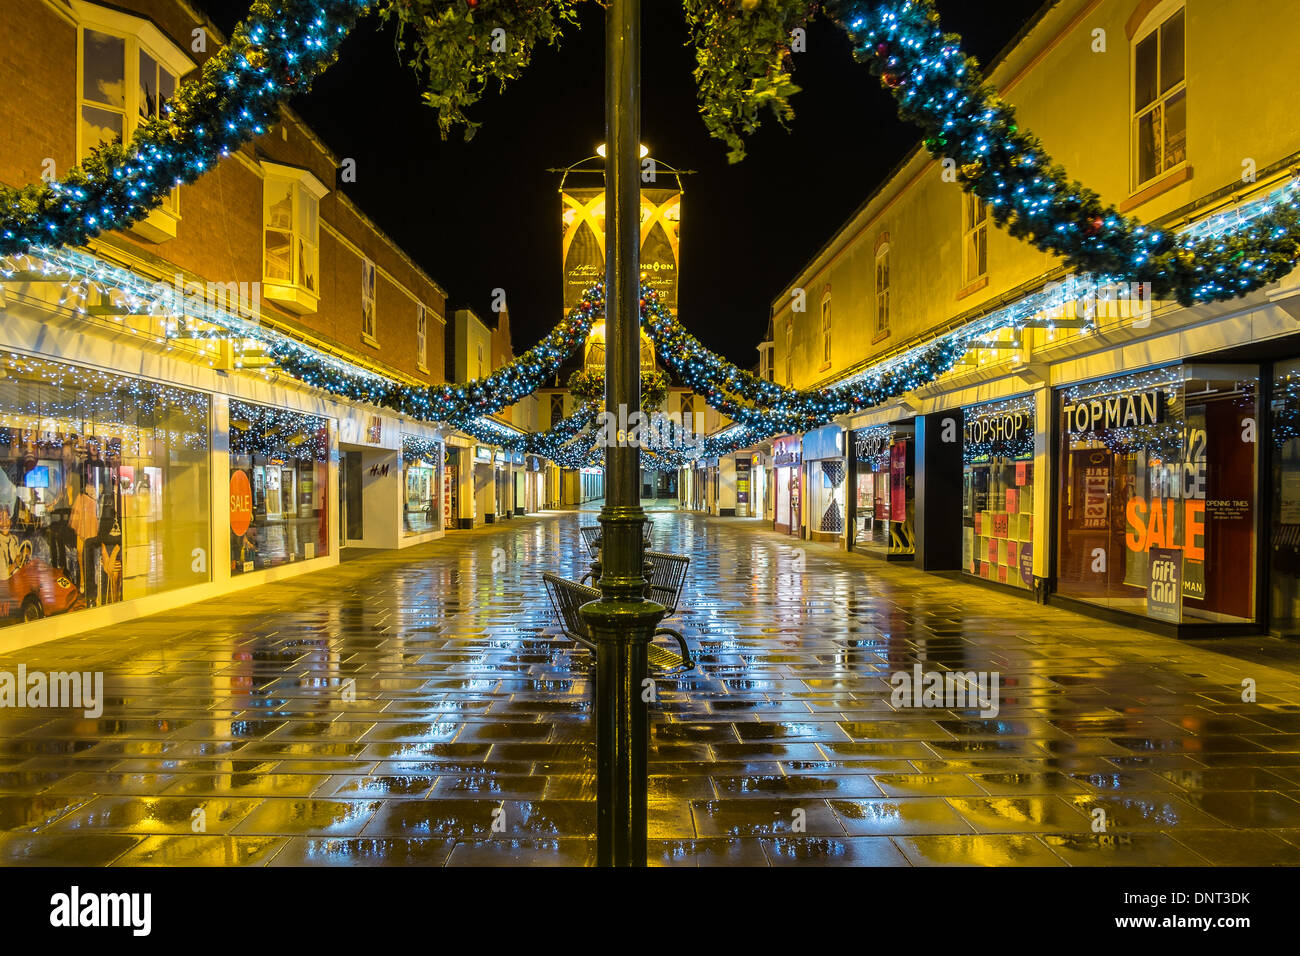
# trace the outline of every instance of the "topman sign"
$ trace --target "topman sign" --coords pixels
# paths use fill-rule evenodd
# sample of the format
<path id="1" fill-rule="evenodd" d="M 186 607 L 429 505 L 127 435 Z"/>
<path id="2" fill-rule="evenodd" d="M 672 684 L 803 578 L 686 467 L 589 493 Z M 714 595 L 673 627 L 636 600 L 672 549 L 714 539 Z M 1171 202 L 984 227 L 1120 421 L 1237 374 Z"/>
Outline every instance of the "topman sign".
<path id="1" fill-rule="evenodd" d="M 1156 424 L 1164 420 L 1164 392 L 1159 389 L 1145 392 L 1099 398 L 1081 402 L 1065 407 L 1064 412 L 1066 430 L 1071 433 L 1083 433 Z"/>

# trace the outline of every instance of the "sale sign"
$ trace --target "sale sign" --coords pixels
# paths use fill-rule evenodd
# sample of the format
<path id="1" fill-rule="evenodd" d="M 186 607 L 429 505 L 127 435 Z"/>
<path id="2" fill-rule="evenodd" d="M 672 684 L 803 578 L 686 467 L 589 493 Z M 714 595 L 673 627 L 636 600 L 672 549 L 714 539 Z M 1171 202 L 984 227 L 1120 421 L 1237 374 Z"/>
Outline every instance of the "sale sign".
<path id="1" fill-rule="evenodd" d="M 230 530 L 237 536 L 244 535 L 252 521 L 252 493 L 246 471 L 237 469 L 232 472 L 229 485 L 230 503 Z"/>

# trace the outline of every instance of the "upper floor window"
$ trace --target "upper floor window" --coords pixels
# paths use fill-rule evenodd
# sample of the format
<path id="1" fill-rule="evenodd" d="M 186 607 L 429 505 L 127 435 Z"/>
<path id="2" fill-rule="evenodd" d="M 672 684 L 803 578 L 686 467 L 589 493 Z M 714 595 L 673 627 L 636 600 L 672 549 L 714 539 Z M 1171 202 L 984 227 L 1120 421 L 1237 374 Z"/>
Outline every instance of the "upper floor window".
<path id="1" fill-rule="evenodd" d="M 326 187 L 307 170 L 261 161 L 264 173 L 263 192 L 263 275 L 265 296 L 298 313 L 315 311 L 319 300 L 319 199 L 326 193 Z"/>
<path id="2" fill-rule="evenodd" d="M 427 311 L 425 305 L 421 304 L 417 306 L 416 329 L 416 344 L 417 366 L 422 371 L 427 371 Z"/>
<path id="3" fill-rule="evenodd" d="M 549 427 L 553 427 L 565 417 L 564 412 L 564 396 L 560 393 L 552 393 L 550 396 L 550 416 Z"/>
<path id="4" fill-rule="evenodd" d="M 376 329 L 376 264 L 368 259 L 362 258 L 361 308 L 361 330 L 363 339 L 373 342 L 377 340 Z"/>
<path id="5" fill-rule="evenodd" d="M 149 120 L 166 115 L 168 102 L 173 98 L 180 78 L 196 66 L 191 59 L 148 19 L 80 0 L 73 0 L 73 8 L 78 20 L 78 79 L 77 160 L 84 161 L 95 147 L 108 143 L 126 143 Z M 180 217 L 178 187 L 169 192 L 160 207 L 131 229 L 157 243 L 176 235 L 176 224 Z"/>
<path id="6" fill-rule="evenodd" d="M 786 329 L 785 377 L 785 385 L 793 387 L 793 347 L 794 331 L 793 326 L 794 322 L 793 314 L 787 322 Z"/>
<path id="7" fill-rule="evenodd" d="M 822 347 L 822 359 L 823 367 L 829 366 L 831 361 L 831 300 L 828 292 L 821 301 L 821 325 Z"/>
<path id="8" fill-rule="evenodd" d="M 988 206 L 978 197 L 968 193 L 963 193 L 963 225 L 964 229 L 963 246 L 963 276 L 964 284 L 969 284 L 987 275 Z"/>
<path id="9" fill-rule="evenodd" d="M 1135 36 L 1133 48 L 1133 127 L 1135 188 L 1186 161 L 1187 109 L 1185 63 L 1185 11 L 1180 9 Z"/>
<path id="10" fill-rule="evenodd" d="M 766 350 L 765 375 L 766 380 L 770 382 L 775 380 L 774 357 L 775 350 L 774 346 L 769 346 Z"/>
<path id="11" fill-rule="evenodd" d="M 478 369 L 477 378 L 482 379 L 485 377 L 484 347 L 482 343 L 477 344 L 477 367 Z"/>
<path id="12" fill-rule="evenodd" d="M 875 260 L 876 298 L 876 334 L 888 333 L 890 326 L 890 246 L 886 243 L 877 251 Z"/>

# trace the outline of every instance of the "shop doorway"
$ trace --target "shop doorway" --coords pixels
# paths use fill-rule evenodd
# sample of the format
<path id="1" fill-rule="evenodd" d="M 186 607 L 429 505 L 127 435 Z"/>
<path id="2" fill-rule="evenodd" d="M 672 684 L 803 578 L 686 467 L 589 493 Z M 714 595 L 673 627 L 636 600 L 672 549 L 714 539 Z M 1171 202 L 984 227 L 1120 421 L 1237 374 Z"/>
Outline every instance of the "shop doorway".
<path id="1" fill-rule="evenodd" d="M 340 547 L 360 544 L 364 534 L 362 492 L 363 481 L 362 474 L 362 453 L 353 451 L 341 451 L 339 466 Z"/>

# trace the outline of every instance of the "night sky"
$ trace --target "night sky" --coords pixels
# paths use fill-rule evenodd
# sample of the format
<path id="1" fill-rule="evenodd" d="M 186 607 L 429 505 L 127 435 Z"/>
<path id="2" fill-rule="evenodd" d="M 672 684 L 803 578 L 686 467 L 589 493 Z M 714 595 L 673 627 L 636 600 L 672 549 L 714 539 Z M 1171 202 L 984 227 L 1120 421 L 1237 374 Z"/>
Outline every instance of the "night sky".
<path id="1" fill-rule="evenodd" d="M 291 105 L 338 156 L 357 159 L 357 182 L 338 186 L 449 292 L 449 309 L 468 304 L 490 321 L 492 289 L 506 290 L 516 354 L 533 345 L 561 316 L 559 176 L 546 172 L 590 156 L 603 137 L 603 9 L 591 3 L 558 47 L 541 50 L 528 71 L 501 95 L 492 90 L 470 113 L 484 124 L 467 144 L 459 131 L 441 141 L 434 112 L 420 101 L 421 83 L 394 51 L 395 29 L 370 16 L 346 39 L 337 63 Z M 698 115 L 692 72 L 694 59 L 680 10 L 672 0 L 644 0 L 642 141 L 666 164 L 699 172 L 686 178 L 682 220 L 681 319 L 706 345 L 745 367 L 754 366 L 772 300 L 918 141 L 917 130 L 895 118 L 892 99 L 865 67 L 853 62 L 845 35 L 821 17 L 809 27 L 808 52 L 795 55 L 796 115 L 788 133 L 773 118 L 748 142 L 749 155 L 741 164 L 727 164 L 725 145 L 709 138 Z M 988 63 L 1040 7 L 1043 0 L 937 0 L 945 29 L 962 34 L 966 50 Z M 199 0 L 214 22 L 228 34 L 248 6 L 247 0 Z"/>

